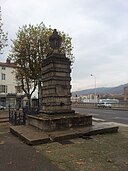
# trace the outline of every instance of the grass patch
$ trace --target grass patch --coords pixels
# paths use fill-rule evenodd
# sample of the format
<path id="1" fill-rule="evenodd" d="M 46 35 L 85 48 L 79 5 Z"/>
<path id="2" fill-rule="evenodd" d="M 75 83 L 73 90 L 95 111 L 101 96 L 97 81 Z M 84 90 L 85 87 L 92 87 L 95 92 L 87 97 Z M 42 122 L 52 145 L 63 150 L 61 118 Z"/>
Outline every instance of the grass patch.
<path id="1" fill-rule="evenodd" d="M 56 165 L 60 168 L 66 171 L 109 171 L 107 170 L 114 171 L 122 171 L 120 170 L 127 171 L 128 169 L 128 127 L 122 128 L 124 127 L 120 128 L 119 133 L 112 134 L 108 134 L 93 136 L 92 139 L 88 139 L 88 140 L 80 138 L 71 140 L 74 143 L 71 143 L 63 145 L 57 142 L 46 144 L 35 146 L 36 150 L 44 155 L 48 158 Z"/>

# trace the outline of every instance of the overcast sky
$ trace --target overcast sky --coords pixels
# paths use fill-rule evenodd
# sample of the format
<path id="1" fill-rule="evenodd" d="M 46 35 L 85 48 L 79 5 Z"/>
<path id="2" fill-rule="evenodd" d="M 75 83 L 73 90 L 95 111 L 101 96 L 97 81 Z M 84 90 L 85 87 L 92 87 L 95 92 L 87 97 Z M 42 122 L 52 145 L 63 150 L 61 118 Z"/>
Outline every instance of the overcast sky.
<path id="1" fill-rule="evenodd" d="M 72 39 L 72 43 L 74 48 L 73 53 L 75 57 L 75 62 L 73 66 L 72 75 L 72 90 L 76 90 L 76 91 L 89 88 L 95 88 L 95 80 L 96 82 L 96 87 L 109 86 L 117 86 L 121 84 L 128 83 L 128 0 L 63 0 L 65 1 L 59 0 L 0 0 L 0 4 L 2 8 L 2 18 L 4 25 L 4 30 L 9 33 L 8 39 L 14 39 L 16 35 L 18 28 L 26 24 L 38 24 L 42 22 L 47 26 L 51 25 L 51 27 L 59 30 L 69 34 Z M 9 46 L 0 60 L 4 62 L 7 57 Z M 92 73 L 94 76 L 90 77 Z"/>

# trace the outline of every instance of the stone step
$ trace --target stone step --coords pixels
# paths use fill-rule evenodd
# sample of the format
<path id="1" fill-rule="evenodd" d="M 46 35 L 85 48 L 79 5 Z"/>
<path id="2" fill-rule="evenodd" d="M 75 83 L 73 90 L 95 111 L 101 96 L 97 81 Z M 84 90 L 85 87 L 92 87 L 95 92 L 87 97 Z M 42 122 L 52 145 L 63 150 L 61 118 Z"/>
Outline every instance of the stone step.
<path id="1" fill-rule="evenodd" d="M 87 136 L 99 134 L 112 133 L 118 132 L 118 129 L 119 127 L 110 123 L 107 122 L 103 123 L 103 122 L 101 123 L 93 122 L 93 125 L 91 126 L 86 127 L 72 128 L 59 131 L 46 132 L 42 131 L 39 130 L 29 125 L 23 126 L 24 125 L 18 126 L 10 126 L 10 132 L 21 138 L 24 142 L 30 145 L 36 145 L 44 143 L 48 143 L 53 141 L 57 141 L 69 139 L 82 137 L 83 136 Z"/>
<path id="2" fill-rule="evenodd" d="M 0 123 L 9 122 L 9 118 L 7 117 L 8 118 L 4 117 L 6 118 L 0 118 Z"/>
<path id="3" fill-rule="evenodd" d="M 2 116 L 1 118 L 0 116 L 0 119 L 8 119 L 10 117 L 6 116 Z"/>

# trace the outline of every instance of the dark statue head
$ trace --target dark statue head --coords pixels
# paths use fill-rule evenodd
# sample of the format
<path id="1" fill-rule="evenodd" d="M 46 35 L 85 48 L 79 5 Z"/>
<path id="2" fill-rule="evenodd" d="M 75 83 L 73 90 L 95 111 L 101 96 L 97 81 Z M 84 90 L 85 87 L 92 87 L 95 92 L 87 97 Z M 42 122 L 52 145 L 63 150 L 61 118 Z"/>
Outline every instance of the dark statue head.
<path id="1" fill-rule="evenodd" d="M 59 48 L 61 47 L 62 40 L 62 37 L 58 35 L 58 33 L 56 29 L 54 29 L 53 33 L 49 38 L 50 47 L 54 50 L 52 51 L 58 53 L 59 52 Z"/>

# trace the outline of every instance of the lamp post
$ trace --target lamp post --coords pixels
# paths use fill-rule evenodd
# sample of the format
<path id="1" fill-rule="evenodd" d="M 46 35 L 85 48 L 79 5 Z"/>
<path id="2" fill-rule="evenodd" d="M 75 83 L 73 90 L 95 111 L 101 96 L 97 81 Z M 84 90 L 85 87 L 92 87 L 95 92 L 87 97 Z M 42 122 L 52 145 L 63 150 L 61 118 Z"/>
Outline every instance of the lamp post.
<path id="1" fill-rule="evenodd" d="M 96 103 L 96 98 L 97 100 L 96 95 L 96 76 L 92 74 L 90 75 L 94 77 L 95 85 L 95 101 Z"/>

